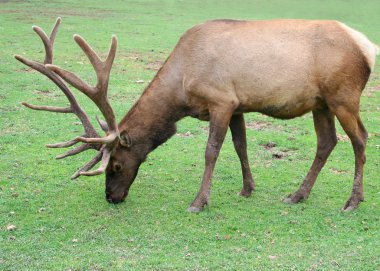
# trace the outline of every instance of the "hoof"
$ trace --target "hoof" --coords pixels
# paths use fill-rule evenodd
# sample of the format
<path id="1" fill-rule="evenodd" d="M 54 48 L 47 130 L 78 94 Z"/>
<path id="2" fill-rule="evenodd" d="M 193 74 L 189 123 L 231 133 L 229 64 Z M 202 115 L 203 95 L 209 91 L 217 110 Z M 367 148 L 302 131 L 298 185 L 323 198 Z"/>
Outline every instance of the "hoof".
<path id="1" fill-rule="evenodd" d="M 244 184 L 242 189 L 239 193 L 238 195 L 244 197 L 250 197 L 253 191 L 255 191 L 255 185 L 252 180 L 251 180 L 249 184 Z"/>
<path id="2" fill-rule="evenodd" d="M 345 206 L 341 209 L 343 212 L 347 212 L 352 211 L 358 208 L 358 206 Z"/>
<path id="3" fill-rule="evenodd" d="M 187 210 L 188 212 L 193 213 L 199 213 L 204 209 L 202 208 L 196 207 L 194 206 L 190 206 Z"/>
<path id="4" fill-rule="evenodd" d="M 298 203 L 303 200 L 305 199 L 304 196 L 297 193 L 295 193 L 293 194 L 288 196 L 287 198 L 283 199 L 283 202 L 289 204 L 294 204 Z"/>
<path id="5" fill-rule="evenodd" d="M 251 196 L 252 192 L 252 189 L 251 191 L 247 191 L 243 189 L 244 190 L 240 190 L 242 191 L 238 193 L 239 196 L 246 197 L 247 198 Z"/>
<path id="6" fill-rule="evenodd" d="M 361 201 L 362 201 L 364 200 L 359 200 L 354 198 L 350 198 L 346 203 L 342 209 L 342 211 L 347 212 L 345 211 L 350 211 L 354 210 L 358 208 Z"/>
<path id="7" fill-rule="evenodd" d="M 283 202 L 289 204 L 295 204 L 297 203 L 292 201 L 291 197 L 286 197 L 288 198 L 283 199 Z"/>

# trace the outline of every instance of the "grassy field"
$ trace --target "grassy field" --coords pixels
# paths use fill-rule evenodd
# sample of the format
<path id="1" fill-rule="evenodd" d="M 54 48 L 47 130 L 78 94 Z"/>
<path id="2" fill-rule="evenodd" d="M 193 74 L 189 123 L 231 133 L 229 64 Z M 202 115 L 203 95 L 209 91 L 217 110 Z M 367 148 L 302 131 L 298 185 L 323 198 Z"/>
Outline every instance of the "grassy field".
<path id="1" fill-rule="evenodd" d="M 354 170 L 354 158 L 352 148 L 339 125 L 340 140 L 319 177 L 307 202 L 292 206 L 280 202 L 284 197 L 298 188 L 314 158 L 316 143 L 311 114 L 289 121 L 276 120 L 254 113 L 246 115 L 250 160 L 258 190 L 248 199 L 236 196 L 242 185 L 240 165 L 228 134 L 216 167 L 210 208 L 197 215 L 185 212 L 198 190 L 202 174 L 208 123 L 188 118 L 178 122 L 178 134 L 151 154 L 143 165 L 126 201 L 118 205 L 108 204 L 104 198 L 104 175 L 71 181 L 69 177 L 81 165 L 92 157 L 92 152 L 59 161 L 53 159 L 60 151 L 44 148 L 44 144 L 72 139 L 81 129 L 74 116 L 31 111 L 19 105 L 23 101 L 43 105 L 66 105 L 65 97 L 48 79 L 28 69 L 13 58 L 14 53 L 39 61 L 43 59 L 43 46 L 31 28 L 35 23 L 50 31 L 57 15 L 64 19 L 55 44 L 55 63 L 76 72 L 87 81 L 95 80 L 93 70 L 72 39 L 74 32 L 83 35 L 98 52 L 106 52 L 112 33 L 119 37 L 119 48 L 110 83 L 110 98 L 119 120 L 136 100 L 170 52 L 183 32 L 195 24 L 214 18 L 259 19 L 282 18 L 308 18 L 337 19 L 365 33 L 373 42 L 380 44 L 380 4 L 378 0 L 356 1 L 301 1 L 295 0 L 245 1 L 171 1 L 0 1 L 0 270 L 380 270 L 380 67 L 379 60 L 361 99 L 361 115 L 370 135 L 367 148 L 367 161 L 365 173 L 365 200 L 358 210 L 346 213 L 339 211 L 351 193 Z M 77 96 L 93 119 L 98 110 L 82 95 Z M 270 148 L 264 146 L 273 141 L 277 146 Z M 11 224 L 17 228 L 9 231 Z"/>

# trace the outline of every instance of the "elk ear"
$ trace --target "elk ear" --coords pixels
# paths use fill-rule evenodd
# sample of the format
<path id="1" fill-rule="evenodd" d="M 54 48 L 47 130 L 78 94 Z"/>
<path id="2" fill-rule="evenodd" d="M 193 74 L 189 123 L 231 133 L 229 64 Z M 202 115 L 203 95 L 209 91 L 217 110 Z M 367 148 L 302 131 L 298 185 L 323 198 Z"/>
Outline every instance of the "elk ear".
<path id="1" fill-rule="evenodd" d="M 120 144 L 125 147 L 129 147 L 128 148 L 132 146 L 132 142 L 127 132 L 125 131 L 123 131 L 120 135 Z"/>

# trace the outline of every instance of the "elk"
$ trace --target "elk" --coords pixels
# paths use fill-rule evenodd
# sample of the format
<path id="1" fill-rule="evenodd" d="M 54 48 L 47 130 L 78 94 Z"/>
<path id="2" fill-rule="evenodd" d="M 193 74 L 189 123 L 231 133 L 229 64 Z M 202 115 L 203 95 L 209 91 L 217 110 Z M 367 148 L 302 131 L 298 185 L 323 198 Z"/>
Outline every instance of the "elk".
<path id="1" fill-rule="evenodd" d="M 230 128 L 234 146 L 241 163 L 243 186 L 240 195 L 246 197 L 250 196 L 255 187 L 248 160 L 244 112 L 259 112 L 275 118 L 291 119 L 312 111 L 317 141 L 317 151 L 310 169 L 298 190 L 283 200 L 287 203 L 296 203 L 307 199 L 319 173 L 337 142 L 335 123 L 335 116 L 351 140 L 355 157 L 355 173 L 352 193 L 342 210 L 354 210 L 363 200 L 363 167 L 366 159 L 365 150 L 368 135 L 359 115 L 359 103 L 361 94 L 373 69 L 378 48 L 361 33 L 337 21 L 280 19 L 265 21 L 216 20 L 197 25 L 185 32 L 166 61 L 135 104 L 118 124 L 107 97 L 109 77 L 117 46 L 117 38 L 113 35 L 109 52 L 104 62 L 81 36 L 74 34 L 74 40 L 87 56 L 97 75 L 96 86 L 90 86 L 73 73 L 53 64 L 53 45 L 61 19 L 58 18 L 50 36 L 37 26 L 33 27 L 45 46 L 46 57 L 43 63 L 32 61 L 16 54 L 16 59 L 51 79 L 64 92 L 70 104 L 69 108 L 23 104 L 31 109 L 74 114 L 79 118 L 85 130 L 82 135 L 66 142 L 46 145 L 51 148 L 69 147 L 81 142 L 82 144 L 57 157 L 58 159 L 77 154 L 91 148 L 98 151 L 95 157 L 75 173 L 72 178 L 97 175 L 106 172 L 106 200 L 111 203 L 120 203 L 126 198 L 140 166 L 150 152 L 174 135 L 176 131 L 176 122 L 188 116 L 209 122 L 209 135 L 205 153 L 205 168 L 200 190 L 187 211 L 200 212 L 209 203 L 213 170 L 228 128 Z M 99 108 L 105 120 L 97 120 L 106 134 L 105 138 L 99 135 L 65 82 L 88 96 Z M 96 170 L 90 171 L 99 161 L 101 166 Z"/>

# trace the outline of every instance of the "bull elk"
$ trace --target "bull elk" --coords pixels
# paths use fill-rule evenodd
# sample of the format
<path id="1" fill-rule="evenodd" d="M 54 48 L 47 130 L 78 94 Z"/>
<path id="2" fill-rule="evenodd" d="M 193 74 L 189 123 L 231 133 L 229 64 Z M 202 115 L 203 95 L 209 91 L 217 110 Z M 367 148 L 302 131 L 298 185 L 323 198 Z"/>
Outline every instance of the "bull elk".
<path id="1" fill-rule="evenodd" d="M 43 64 L 15 55 L 16 59 L 48 77 L 63 91 L 70 103 L 69 107 L 40 106 L 22 103 L 32 109 L 75 114 L 84 126 L 84 134 L 66 142 L 46 145 L 52 148 L 70 147 L 82 141 L 82 144 L 57 157 L 58 159 L 77 154 L 89 149 L 97 149 L 97 155 L 73 175 L 73 180 L 81 175 L 91 176 L 106 172 L 106 200 L 112 204 L 124 201 L 141 165 L 149 153 L 175 134 L 177 121 L 187 116 L 209 121 L 209 135 L 205 155 L 205 168 L 200 190 L 188 210 L 192 212 L 200 212 L 209 202 L 213 169 L 229 126 L 234 146 L 241 163 L 243 179 L 243 187 L 239 195 L 246 197 L 250 196 L 255 187 L 248 162 L 245 123 L 243 114 L 247 112 L 260 112 L 269 116 L 282 119 L 291 119 L 312 111 L 317 140 L 317 149 L 314 161 L 300 188 L 283 201 L 294 204 L 307 199 L 319 173 L 337 142 L 334 119 L 338 119 L 351 141 L 355 157 L 355 174 L 352 194 L 342 209 L 349 210 L 357 208 L 363 199 L 363 171 L 367 133 L 359 115 L 359 100 L 374 65 L 378 48 L 362 34 L 337 21 L 281 20 L 258 21 L 216 20 L 198 25 L 187 31 L 180 39 L 173 51 L 139 99 L 118 124 L 107 96 L 109 78 L 117 46 L 117 38 L 113 36 L 109 52 L 105 60 L 101 60 L 95 52 L 82 37 L 74 34 L 74 39 L 89 59 L 97 75 L 97 84 L 91 87 L 74 74 L 53 64 L 53 45 L 61 19 L 58 18 L 49 38 L 41 28 L 34 26 L 33 30 L 39 35 L 45 47 L 46 56 Z M 97 120 L 107 136 L 101 137 L 92 125 L 86 113 L 80 106 L 65 82 L 87 95 L 98 107 L 106 120 Z M 101 166 L 96 170 L 90 171 L 99 161 Z"/>

